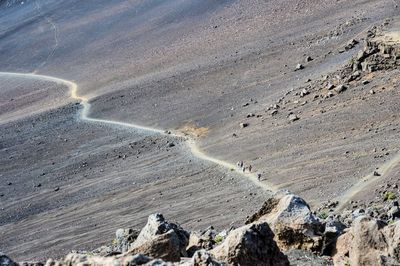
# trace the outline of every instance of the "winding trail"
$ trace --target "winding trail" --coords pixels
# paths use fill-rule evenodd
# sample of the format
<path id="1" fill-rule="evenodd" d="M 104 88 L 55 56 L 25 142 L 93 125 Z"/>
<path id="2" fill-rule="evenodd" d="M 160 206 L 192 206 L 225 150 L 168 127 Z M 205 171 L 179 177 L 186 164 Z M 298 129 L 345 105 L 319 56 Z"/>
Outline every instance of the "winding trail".
<path id="1" fill-rule="evenodd" d="M 372 173 L 365 176 L 357 183 L 352 185 L 352 187 L 343 194 L 335 199 L 340 202 L 335 211 L 338 212 L 342 211 L 346 206 L 358 193 L 363 191 L 366 188 L 374 184 L 375 182 L 384 177 L 396 166 L 400 163 L 400 152 L 390 160 L 381 165 L 378 170 L 379 176 L 376 176 Z"/>
<path id="2" fill-rule="evenodd" d="M 83 107 L 79 117 L 81 120 L 90 122 L 130 128 L 140 131 L 148 132 L 178 138 L 183 138 L 186 144 L 193 156 L 199 159 L 210 162 L 225 168 L 229 171 L 233 171 L 245 177 L 259 187 L 266 191 L 274 192 L 278 189 L 273 185 L 269 183 L 259 181 L 255 173 L 244 173 L 237 168 L 234 164 L 213 157 L 203 152 L 197 144 L 194 138 L 193 138 L 180 132 L 168 132 L 160 129 L 138 125 L 133 123 L 129 123 L 104 119 L 92 118 L 89 115 L 91 106 L 90 99 L 84 96 L 80 96 L 78 93 L 78 85 L 74 82 L 60 78 L 32 73 L 24 73 L 0 72 L 0 77 L 3 76 L 9 77 L 31 79 L 52 82 L 68 87 L 71 99 L 78 100 Z"/>

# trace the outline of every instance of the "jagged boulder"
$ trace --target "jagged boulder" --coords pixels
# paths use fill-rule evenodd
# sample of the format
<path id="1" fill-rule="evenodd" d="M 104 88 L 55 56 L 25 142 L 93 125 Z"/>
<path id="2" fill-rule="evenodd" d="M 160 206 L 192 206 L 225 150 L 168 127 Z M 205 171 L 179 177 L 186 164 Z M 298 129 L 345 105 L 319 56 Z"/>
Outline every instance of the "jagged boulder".
<path id="1" fill-rule="evenodd" d="M 154 258 L 160 258 L 169 261 L 179 261 L 181 256 L 186 256 L 186 248 L 188 244 L 190 234 L 184 230 L 178 225 L 166 221 L 162 214 L 154 214 L 149 216 L 148 221 L 144 228 L 141 231 L 132 245 L 132 247 L 129 251 L 130 254 L 142 253 Z"/>
<path id="2" fill-rule="evenodd" d="M 17 266 L 18 264 L 16 263 L 7 256 L 4 254 L 0 252 L 0 266 Z"/>
<path id="3" fill-rule="evenodd" d="M 170 230 L 163 234 L 154 236 L 153 238 L 144 242 L 140 245 L 137 245 L 133 248 L 127 252 L 131 254 L 136 254 L 141 253 L 153 258 L 158 258 L 167 261 L 172 262 L 176 262 L 180 261 L 181 254 L 180 251 L 180 243 L 178 235 L 172 230 Z"/>
<path id="4" fill-rule="evenodd" d="M 276 266 L 281 265 L 289 265 L 287 258 L 279 249 L 274 239 L 274 235 L 270 228 L 266 222 L 260 222 L 247 225 L 231 231 L 223 243 L 211 250 L 210 252 L 216 259 L 227 263 L 230 265 L 266 265 L 264 266 L 272 265 Z"/>
<path id="5" fill-rule="evenodd" d="M 128 251 L 133 243 L 137 238 L 139 234 L 139 231 L 134 229 L 128 228 L 130 229 L 118 229 L 116 232 L 115 245 L 114 250 L 122 253 Z"/>
<path id="6" fill-rule="evenodd" d="M 331 255 L 333 252 L 335 248 L 337 238 L 343 233 L 346 228 L 346 227 L 337 217 L 333 217 L 331 216 L 326 219 L 325 224 L 325 229 L 323 235 L 323 242 L 321 252 L 321 254 L 326 255 Z"/>
<path id="7" fill-rule="evenodd" d="M 195 252 L 202 249 L 209 250 L 213 248 L 215 244 L 216 243 L 214 239 L 215 235 L 208 234 L 208 230 L 207 232 L 202 234 L 194 232 L 190 233 L 189 243 L 187 248 L 187 252 L 188 256 L 192 256 Z"/>
<path id="8" fill-rule="evenodd" d="M 387 226 L 384 222 L 365 216 L 361 216 L 354 220 L 352 226 L 348 232 L 338 238 L 336 245 L 336 250 L 333 258 L 335 265 L 342 265 L 346 264 L 353 265 L 400 265 L 400 222 Z"/>
<path id="9" fill-rule="evenodd" d="M 301 198 L 286 191 L 279 191 L 271 198 L 267 200 L 259 211 L 248 219 L 247 224 L 257 221 L 264 221 L 268 223 L 275 235 L 275 240 L 280 248 L 283 250 L 296 249 L 301 249 L 314 251 L 319 250 L 322 242 L 322 225 L 318 218 L 313 214 L 308 204 Z"/>

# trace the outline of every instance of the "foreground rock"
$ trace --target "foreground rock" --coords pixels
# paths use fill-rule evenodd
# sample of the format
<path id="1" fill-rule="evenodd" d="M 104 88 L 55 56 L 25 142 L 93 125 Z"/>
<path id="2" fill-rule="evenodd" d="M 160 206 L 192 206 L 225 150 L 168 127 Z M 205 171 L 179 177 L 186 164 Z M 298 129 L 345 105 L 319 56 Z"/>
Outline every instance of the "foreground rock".
<path id="1" fill-rule="evenodd" d="M 221 245 L 218 246 L 211 250 L 211 254 L 217 259 L 228 263 L 231 265 L 266 265 L 264 266 L 273 265 L 290 265 L 285 255 L 281 252 L 273 239 L 274 235 L 270 228 L 266 222 L 261 222 L 259 223 L 253 223 L 242 227 L 232 231 Z"/>
<path id="2" fill-rule="evenodd" d="M 336 265 L 400 265 L 400 222 L 397 222 L 391 225 L 386 226 L 386 224 L 381 221 L 365 216 L 360 216 L 353 223 L 353 225 L 349 231 L 338 238 L 336 246 L 336 253 L 333 258 Z"/>
<path id="3" fill-rule="evenodd" d="M 275 241 L 282 250 L 297 249 L 316 251 L 320 249 L 322 242 L 322 225 L 318 218 L 313 214 L 309 206 L 302 198 L 285 191 L 280 191 L 272 198 L 267 200 L 259 211 L 251 217 L 249 219 L 246 223 L 251 223 L 257 221 L 264 221 L 268 223 L 275 235 Z"/>
<path id="4" fill-rule="evenodd" d="M 154 214 L 149 216 L 147 224 L 141 231 L 134 243 L 132 248 L 127 253 L 134 254 L 142 253 L 150 257 L 163 259 L 167 261 L 180 261 L 180 257 L 187 257 L 186 248 L 189 242 L 189 233 L 184 230 L 178 225 L 166 221 L 162 214 Z"/>
<path id="5" fill-rule="evenodd" d="M 7 256 L 0 252 L 0 266 L 16 266 L 18 265 Z"/>

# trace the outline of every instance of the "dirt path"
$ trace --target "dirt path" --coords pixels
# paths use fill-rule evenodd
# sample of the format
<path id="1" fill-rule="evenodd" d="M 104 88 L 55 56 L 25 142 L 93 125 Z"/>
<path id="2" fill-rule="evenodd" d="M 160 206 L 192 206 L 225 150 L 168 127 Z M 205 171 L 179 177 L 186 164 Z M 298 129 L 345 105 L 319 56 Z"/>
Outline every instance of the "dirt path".
<path id="1" fill-rule="evenodd" d="M 180 132 L 167 132 L 163 130 L 155 128 L 138 125 L 133 123 L 129 123 L 103 119 L 92 118 L 89 116 L 91 105 L 88 98 L 78 95 L 78 85 L 74 82 L 50 76 L 36 74 L 34 73 L 22 73 L 0 72 L 0 76 L 4 76 L 20 78 L 26 78 L 39 80 L 53 82 L 67 86 L 69 89 L 71 98 L 79 101 L 83 108 L 82 112 L 80 114 L 80 119 L 85 121 L 132 128 L 137 130 L 170 136 L 176 138 L 183 138 L 194 157 L 206 161 L 216 164 L 225 168 L 230 171 L 234 171 L 245 177 L 259 187 L 267 191 L 275 191 L 278 189 L 273 185 L 268 183 L 259 181 L 255 173 L 244 172 L 244 173 L 233 164 L 224 161 L 205 154 L 198 146 L 194 139 Z"/>
<path id="2" fill-rule="evenodd" d="M 364 177 L 358 182 L 352 186 L 352 187 L 339 197 L 335 199 L 340 202 L 336 209 L 336 213 L 342 211 L 346 206 L 356 195 L 375 183 L 378 180 L 386 176 L 394 167 L 400 163 L 400 153 L 394 157 L 390 160 L 381 165 L 377 171 L 379 175 L 375 176 L 373 172 Z"/>

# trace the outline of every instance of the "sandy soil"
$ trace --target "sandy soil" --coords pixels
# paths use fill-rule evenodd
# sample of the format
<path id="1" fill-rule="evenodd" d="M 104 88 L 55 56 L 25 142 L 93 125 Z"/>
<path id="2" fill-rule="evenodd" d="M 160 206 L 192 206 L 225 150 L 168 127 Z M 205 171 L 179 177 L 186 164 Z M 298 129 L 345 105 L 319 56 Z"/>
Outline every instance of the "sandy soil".
<path id="1" fill-rule="evenodd" d="M 240 160 L 253 165 L 254 171 L 261 172 L 265 183 L 297 192 L 314 205 L 343 196 L 376 168 L 395 158 L 400 146 L 396 133 L 398 125 L 398 71 L 371 76 L 371 83 L 365 86 L 355 84 L 345 94 L 322 101 L 312 99 L 313 94 L 301 99 L 294 94 L 310 83 L 312 91 L 317 91 L 322 76 L 340 69 L 360 49 L 361 45 L 347 52 L 339 52 L 351 38 L 361 39 L 369 28 L 398 13 L 395 1 L 288 1 L 121 1 L 81 1 L 31 0 L 22 5 L 0 8 L 0 57 L 2 64 L 0 71 L 43 74 L 72 81 L 79 85 L 79 94 L 92 105 L 88 116 L 95 119 L 142 125 L 146 127 L 189 133 L 201 150 L 216 160 L 210 161 L 195 157 L 186 142 L 180 139 L 93 120 L 80 120 L 81 105 L 76 102 L 71 103 L 66 87 L 52 82 L 0 76 L 0 129 L 1 133 L 0 176 L 0 249 L 18 260 L 35 259 L 61 255 L 73 248 L 90 248 L 111 240 L 116 227 L 141 227 L 149 213 L 158 211 L 192 229 L 204 228 L 210 224 L 225 228 L 233 221 L 240 224 L 269 194 L 244 177 L 224 167 L 217 167 L 215 162 L 226 162 L 229 166 Z M 271 116 L 268 107 L 283 97 L 289 104 L 275 116 Z M 295 112 L 301 119 L 291 124 L 287 118 L 288 112 Z M 305 70 L 293 71 L 297 63 L 304 64 Z M 397 168 L 393 166 L 388 173 L 394 176 Z M 239 126 L 242 121 L 250 124 L 245 129 Z M 372 95 L 367 92 L 372 88 L 378 92 Z M 307 56 L 314 58 L 311 62 L 304 62 Z"/>

